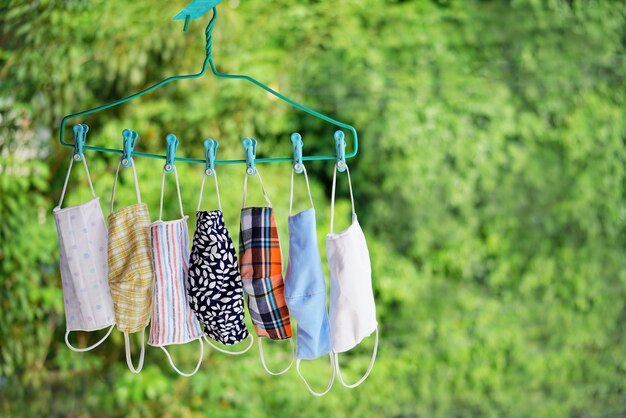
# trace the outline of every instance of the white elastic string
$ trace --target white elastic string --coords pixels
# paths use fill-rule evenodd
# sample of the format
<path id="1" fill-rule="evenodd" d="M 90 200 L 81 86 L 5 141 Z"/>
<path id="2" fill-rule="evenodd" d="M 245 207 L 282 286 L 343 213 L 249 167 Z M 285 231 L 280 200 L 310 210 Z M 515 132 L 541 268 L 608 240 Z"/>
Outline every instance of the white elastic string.
<path id="1" fill-rule="evenodd" d="M 181 213 L 181 217 L 183 218 L 185 217 L 183 209 L 181 194 L 180 189 L 179 181 L 177 173 L 177 170 L 175 166 L 173 166 L 173 171 L 174 173 L 178 196 L 179 206 Z M 163 202 L 164 192 L 164 183 L 166 171 L 163 169 L 162 176 L 161 190 L 160 199 L 160 209 L 159 216 L 158 220 L 161 221 L 162 219 Z"/>
<path id="2" fill-rule="evenodd" d="M 199 338 L 198 340 L 200 344 L 201 350 L 200 349 L 200 354 L 197 365 L 193 372 L 189 373 L 184 373 L 179 370 L 175 365 L 169 353 L 165 347 L 161 346 L 160 347 L 165 353 L 168 359 L 170 364 L 175 371 L 179 374 L 186 377 L 190 377 L 194 375 L 199 369 L 201 365 L 203 358 L 204 351 L 203 350 L 203 346 L 202 339 Z"/>
<path id="3" fill-rule="evenodd" d="M 347 385 L 344 381 L 341 374 L 339 362 L 338 353 L 334 353 L 335 357 L 335 361 L 337 373 L 337 375 L 342 385 L 348 388 L 354 388 L 360 385 L 369 375 L 374 365 L 377 353 L 378 343 L 378 328 L 376 328 L 375 344 L 374 347 L 370 363 L 368 368 L 364 376 L 359 380 L 355 384 Z"/>
<path id="4" fill-rule="evenodd" d="M 330 233 L 334 233 L 334 211 L 335 197 L 336 183 L 337 169 L 337 165 L 335 165 L 334 170 L 332 187 L 331 198 L 331 210 L 330 229 Z M 348 177 L 349 186 L 351 202 L 352 206 L 352 214 L 355 214 L 355 210 L 353 194 L 350 175 L 348 166 L 346 164 L 346 170 Z"/>
<path id="5" fill-rule="evenodd" d="M 256 175 L 258 176 L 261 186 L 263 195 L 268 204 L 269 207 L 273 207 L 268 196 L 265 190 L 260 173 L 257 171 Z M 246 203 L 247 191 L 247 186 L 248 174 L 246 174 L 244 178 L 244 186 L 243 195 L 242 208 L 245 208 Z"/>
<path id="6" fill-rule="evenodd" d="M 229 351 L 222 348 L 216 345 L 211 341 L 210 341 L 205 334 L 203 337 L 206 343 L 214 349 L 223 353 L 231 355 L 238 355 L 246 353 L 253 346 L 254 342 L 254 338 L 252 334 L 253 333 L 249 333 L 250 341 L 248 347 L 241 351 Z"/>
<path id="7" fill-rule="evenodd" d="M 141 199 L 136 170 L 134 164 L 132 157 L 130 159 L 130 163 L 133 173 L 134 182 L 137 200 L 140 205 Z M 113 213 L 113 208 L 115 193 L 119 172 L 121 165 L 121 161 L 120 159 L 116 172 L 113 185 L 111 198 L 110 203 L 110 212 Z"/>
<path id="8" fill-rule="evenodd" d="M 289 211 L 289 215 L 293 214 L 292 213 L 293 192 L 294 170 L 292 167 L 291 177 L 290 194 Z M 309 197 L 312 209 L 314 206 L 312 199 L 308 177 L 306 169 L 303 164 L 302 166 L 303 170 L 307 187 Z"/>
<path id="9" fill-rule="evenodd" d="M 127 364 L 131 372 L 137 374 L 142 370 L 144 362 L 145 346 L 145 327 L 142 333 L 142 340 L 140 357 L 138 367 L 134 368 L 131 357 L 129 336 L 127 332 L 124 332 L 125 343 L 126 357 Z"/>
<path id="10" fill-rule="evenodd" d="M 326 395 L 332 387 L 334 383 L 335 375 L 335 365 L 333 353 L 329 353 L 331 367 L 332 373 L 331 378 L 328 385 L 324 391 L 320 393 L 312 390 L 312 389 L 300 371 L 300 367 L 301 359 L 297 359 L 296 364 L 296 369 L 298 374 L 306 386 L 309 391 L 312 395 L 320 397 Z"/>
<path id="11" fill-rule="evenodd" d="M 55 209 L 60 209 L 62 205 L 66 192 L 74 159 L 72 158 L 70 162 L 60 197 L 59 203 Z M 97 198 L 95 193 L 90 175 L 86 161 L 83 155 L 82 161 L 84 165 L 87 177 L 88 182 L 93 198 Z"/>
<path id="12" fill-rule="evenodd" d="M 289 370 L 293 363 L 295 355 L 293 339 L 289 338 L 291 345 L 291 360 L 288 366 L 283 370 L 279 372 L 273 372 L 269 370 L 265 362 L 263 349 L 262 342 L 262 338 L 260 336 L 258 340 L 259 351 L 262 365 L 266 372 L 272 375 L 276 376 L 281 375 L 285 373 Z"/>
<path id="13" fill-rule="evenodd" d="M 75 347 L 70 343 L 68 338 L 71 331 L 66 331 L 65 338 L 65 342 L 69 349 L 76 352 L 86 352 L 91 350 L 97 347 L 103 343 L 108 337 L 111 333 L 115 325 L 114 323 L 113 325 L 111 325 L 107 333 L 97 342 L 91 346 L 84 348 L 77 348 Z"/>
<path id="14" fill-rule="evenodd" d="M 218 205 L 220 212 L 222 209 L 220 196 L 219 189 L 217 175 L 217 171 L 214 171 L 215 185 L 217 197 Z M 197 211 L 200 211 L 203 193 L 204 186 L 207 175 L 203 174 L 203 177 L 201 185 L 199 198 Z"/>

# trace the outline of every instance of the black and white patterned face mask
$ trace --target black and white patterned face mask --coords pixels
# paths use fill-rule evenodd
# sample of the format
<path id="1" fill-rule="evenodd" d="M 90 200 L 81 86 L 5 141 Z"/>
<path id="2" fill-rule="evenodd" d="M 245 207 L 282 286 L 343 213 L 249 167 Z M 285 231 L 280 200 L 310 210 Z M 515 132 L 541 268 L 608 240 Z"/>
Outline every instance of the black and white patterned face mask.
<path id="1" fill-rule="evenodd" d="M 188 290 L 190 305 L 198 320 L 204 324 L 205 340 L 210 346 L 222 352 L 235 355 L 245 353 L 253 346 L 254 338 L 248 331 L 244 322 L 243 287 L 234 246 L 223 219 L 217 181 L 217 175 L 214 171 L 219 210 L 201 212 L 200 207 L 206 174 L 203 178 L 197 214 L 197 224 L 190 256 Z M 207 337 L 226 345 L 236 344 L 247 338 L 250 335 L 250 343 L 246 349 L 236 352 L 224 350 L 213 343 Z"/>

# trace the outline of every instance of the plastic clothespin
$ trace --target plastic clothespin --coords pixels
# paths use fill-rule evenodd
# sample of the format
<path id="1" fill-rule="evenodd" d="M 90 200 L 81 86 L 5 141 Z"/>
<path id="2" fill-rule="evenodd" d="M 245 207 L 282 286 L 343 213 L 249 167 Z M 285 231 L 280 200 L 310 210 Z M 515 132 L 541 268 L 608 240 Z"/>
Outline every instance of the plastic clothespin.
<path id="1" fill-rule="evenodd" d="M 218 141 L 210 138 L 204 141 L 206 166 L 205 164 L 205 175 L 210 176 L 215 176 L 215 161 L 217 149 L 219 145 Z"/>
<path id="2" fill-rule="evenodd" d="M 255 166 L 256 150 L 256 146 L 257 142 L 256 139 L 250 138 L 246 138 L 242 140 L 242 142 L 246 159 L 246 172 L 249 176 L 258 173 Z"/>
<path id="3" fill-rule="evenodd" d="M 123 139 L 123 153 L 121 162 L 122 166 L 127 167 L 130 165 L 131 160 L 134 149 L 138 136 L 137 132 L 133 131 L 129 129 L 124 129 L 122 133 Z"/>
<path id="4" fill-rule="evenodd" d="M 335 132 L 334 136 L 336 144 L 337 162 L 336 164 L 338 171 L 343 172 L 346 170 L 345 151 L 346 146 L 344 133 L 339 130 Z"/>
<path id="5" fill-rule="evenodd" d="M 87 131 L 90 130 L 88 126 L 84 124 L 78 124 L 73 126 L 74 136 L 74 152 L 73 159 L 76 161 L 81 161 L 83 158 L 83 147 L 86 140 Z"/>
<path id="6" fill-rule="evenodd" d="M 294 133 L 291 135 L 291 139 L 293 151 L 293 168 L 295 172 L 299 174 L 303 172 L 303 167 L 302 154 L 303 142 L 300 133 Z"/>
<path id="7" fill-rule="evenodd" d="M 176 152 L 179 141 L 175 135 L 170 133 L 166 137 L 166 162 L 164 168 L 164 172 L 170 172 L 174 171 L 175 157 Z"/>
<path id="8" fill-rule="evenodd" d="M 184 32 L 187 31 L 190 20 L 194 20 L 200 17 L 218 5 L 223 0 L 193 0 L 188 4 L 178 13 L 173 17 L 173 20 L 184 20 Z"/>

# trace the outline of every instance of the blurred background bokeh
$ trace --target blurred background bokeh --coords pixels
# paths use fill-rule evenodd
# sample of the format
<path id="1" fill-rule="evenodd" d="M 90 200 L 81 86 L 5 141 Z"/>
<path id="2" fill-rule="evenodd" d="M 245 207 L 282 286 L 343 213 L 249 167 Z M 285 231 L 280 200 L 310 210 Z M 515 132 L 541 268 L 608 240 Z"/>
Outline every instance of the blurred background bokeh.
<path id="1" fill-rule="evenodd" d="M 352 391 L 337 384 L 324 399 L 310 396 L 294 370 L 275 378 L 263 372 L 256 347 L 244 356 L 232 358 L 209 349 L 199 374 L 187 380 L 171 370 L 162 351 L 148 346 L 144 372 L 135 376 L 126 369 L 122 335 L 116 330 L 100 348 L 85 354 L 70 352 L 63 342 L 65 322 L 53 213 L 72 152 L 57 142 L 61 117 L 114 100 L 172 75 L 198 71 L 204 56 L 204 28 L 210 16 L 191 22 L 188 33 L 172 17 L 186 1 L 64 0 L 2 0 L 0 12 L 0 416 L 223 417 L 624 417 L 626 413 L 626 9 L 625 1 L 457 0 L 223 1 L 214 34 L 213 56 L 220 72 L 248 74 L 312 108 L 355 126 L 362 140 L 358 156 L 350 161 L 358 214 L 369 243 L 381 339 L 377 363 L 368 381 Z M 220 158 L 242 158 L 241 137 L 258 138 L 258 156 L 290 156 L 290 132 L 302 133 L 305 155 L 334 153 L 333 127 L 297 110 L 245 82 L 219 80 L 209 75 L 197 80 L 172 83 L 136 101 L 72 122 L 89 124 L 88 144 L 120 148 L 122 129 L 129 127 L 140 134 L 136 150 L 163 153 L 166 133 L 173 132 L 181 139 L 178 155 L 203 159 L 203 138 L 218 138 Z M 286 163 L 259 165 L 277 216 L 286 255 L 290 165 Z M 328 230 L 332 161 L 307 164 L 316 206 L 320 247 L 326 268 L 324 238 Z M 237 243 L 244 167 L 218 166 L 226 224 Z M 91 171 L 106 216 L 118 155 L 86 152 Z M 137 158 L 141 192 L 156 220 L 163 161 Z M 193 223 L 203 166 L 178 163 L 185 208 Z M 370 338 L 342 361 L 348 379 L 354 380 L 366 369 L 373 342 Z M 80 203 L 90 197 L 83 170 L 75 167 L 66 204 Z M 324 387 L 328 374 L 327 358 L 303 365 L 314 386 Z M 347 178 L 339 176 L 339 228 L 349 223 Z M 194 368 L 197 344 L 171 349 L 181 368 Z M 130 173 L 123 171 L 116 206 L 134 202 Z M 166 218 L 178 217 L 173 178 L 166 183 Z M 283 345 L 269 347 L 269 361 L 276 369 L 286 358 Z M 296 181 L 296 210 L 305 208 L 307 194 L 300 176 Z M 215 208 L 212 182 L 206 182 L 203 208 Z M 251 182 L 250 196 L 262 202 L 257 182 Z M 92 334 L 74 336 L 82 345 L 96 340 Z"/>

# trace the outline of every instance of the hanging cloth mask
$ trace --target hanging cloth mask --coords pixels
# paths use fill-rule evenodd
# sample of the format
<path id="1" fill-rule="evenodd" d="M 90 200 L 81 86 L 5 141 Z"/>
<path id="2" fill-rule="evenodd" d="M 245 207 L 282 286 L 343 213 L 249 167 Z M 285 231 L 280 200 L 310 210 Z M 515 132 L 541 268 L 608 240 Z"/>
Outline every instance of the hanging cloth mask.
<path id="1" fill-rule="evenodd" d="M 144 338 L 146 328 L 150 319 L 154 282 L 154 274 L 151 249 L 150 226 L 150 218 L 147 205 L 142 203 L 133 159 L 129 158 L 133 174 L 137 203 L 118 210 L 114 213 L 113 208 L 115 193 L 121 162 L 118 166 L 113 186 L 108 220 L 109 228 L 108 256 L 109 272 L 109 285 L 111 289 L 114 305 L 117 328 L 124 333 L 127 365 L 133 373 L 139 373 L 143 366 L 145 350 Z M 131 359 L 129 334 L 142 331 L 142 339 L 140 359 L 137 368 L 133 367 Z"/>
<path id="2" fill-rule="evenodd" d="M 284 296 L 284 284 L 282 270 L 282 254 L 272 206 L 264 188 L 261 177 L 257 171 L 263 194 L 268 204 L 268 207 L 245 207 L 246 201 L 248 173 L 245 177 L 242 208 L 240 223 L 240 244 L 239 263 L 244 289 L 248 298 L 248 309 L 258 337 L 259 351 L 262 364 L 265 370 L 272 375 L 279 375 L 287 372 L 293 363 L 294 355 L 294 347 L 289 312 Z M 267 367 L 264 356 L 262 342 L 263 336 L 274 340 L 289 339 L 291 346 L 291 362 L 285 369 L 279 372 L 272 372 Z"/>
<path id="3" fill-rule="evenodd" d="M 371 372 L 375 361 L 378 344 L 378 329 L 374 297 L 373 297 L 370 260 L 366 241 L 355 212 L 353 195 L 349 170 L 346 165 L 352 206 L 352 224 L 345 230 L 337 234 L 333 233 L 335 195 L 337 168 L 335 164 L 333 179 L 331 205 L 330 233 L 326 237 L 327 255 L 331 276 L 331 301 L 330 314 L 331 330 L 337 375 L 341 383 L 348 388 L 354 388 L 361 384 Z M 338 354 L 350 350 L 376 331 L 375 343 L 370 363 L 367 371 L 361 379 L 352 385 L 347 385 L 343 380 L 340 369 Z"/>
<path id="4" fill-rule="evenodd" d="M 247 330 L 244 319 L 243 286 L 233 243 L 224 221 L 219 193 L 217 173 L 213 170 L 219 211 L 200 211 L 205 180 L 207 176 L 203 174 L 197 212 L 197 224 L 194 236 L 190 260 L 188 293 L 190 306 L 199 321 L 204 324 L 205 342 L 218 351 L 233 355 L 243 354 L 251 348 L 255 339 Z M 207 336 L 225 345 L 233 345 L 250 337 L 249 345 L 243 351 L 231 351 L 225 350 L 214 344 Z"/>
<path id="5" fill-rule="evenodd" d="M 162 174 L 159 219 L 151 225 L 152 249 L 152 257 L 154 262 L 155 282 L 152 310 L 152 319 L 148 344 L 159 347 L 164 351 L 173 369 L 182 376 L 192 376 L 199 370 L 203 356 L 202 330 L 188 303 L 187 289 L 188 277 L 189 241 L 187 222 L 188 217 L 184 215 L 176 166 L 173 166 L 181 215 L 181 219 L 163 222 L 162 217 L 165 175 L 165 169 Z M 197 339 L 200 344 L 200 355 L 195 370 L 190 373 L 183 373 L 175 365 L 165 346 L 175 344 L 183 344 Z"/>
<path id="6" fill-rule="evenodd" d="M 60 265 L 66 317 L 65 343 L 72 351 L 83 352 L 89 351 L 100 345 L 110 334 L 115 324 L 115 318 L 111 294 L 107 280 L 108 269 L 106 253 L 107 239 L 107 231 L 99 199 L 95 194 L 85 158 L 83 155 L 82 160 L 87 176 L 88 183 L 92 194 L 92 201 L 61 209 L 74 160 L 71 159 L 58 206 L 53 211 L 59 239 Z M 98 342 L 87 348 L 75 348 L 68 340 L 70 331 L 95 331 L 108 327 L 108 331 Z"/>
<path id="7" fill-rule="evenodd" d="M 322 396 L 330 390 L 333 384 L 335 375 L 334 358 L 332 352 L 329 321 L 326 302 L 326 286 L 318 246 L 315 213 L 306 169 L 302 165 L 311 206 L 312 207 L 292 216 L 294 171 L 292 167 L 288 224 L 289 232 L 289 252 L 288 263 L 285 279 L 285 297 L 290 312 L 296 320 L 297 326 L 296 353 L 297 357 L 296 366 L 297 371 L 310 393 L 316 396 Z M 321 393 L 313 391 L 300 371 L 300 363 L 302 359 L 311 360 L 317 358 L 325 354 L 329 354 L 332 374 L 327 388 Z"/>

